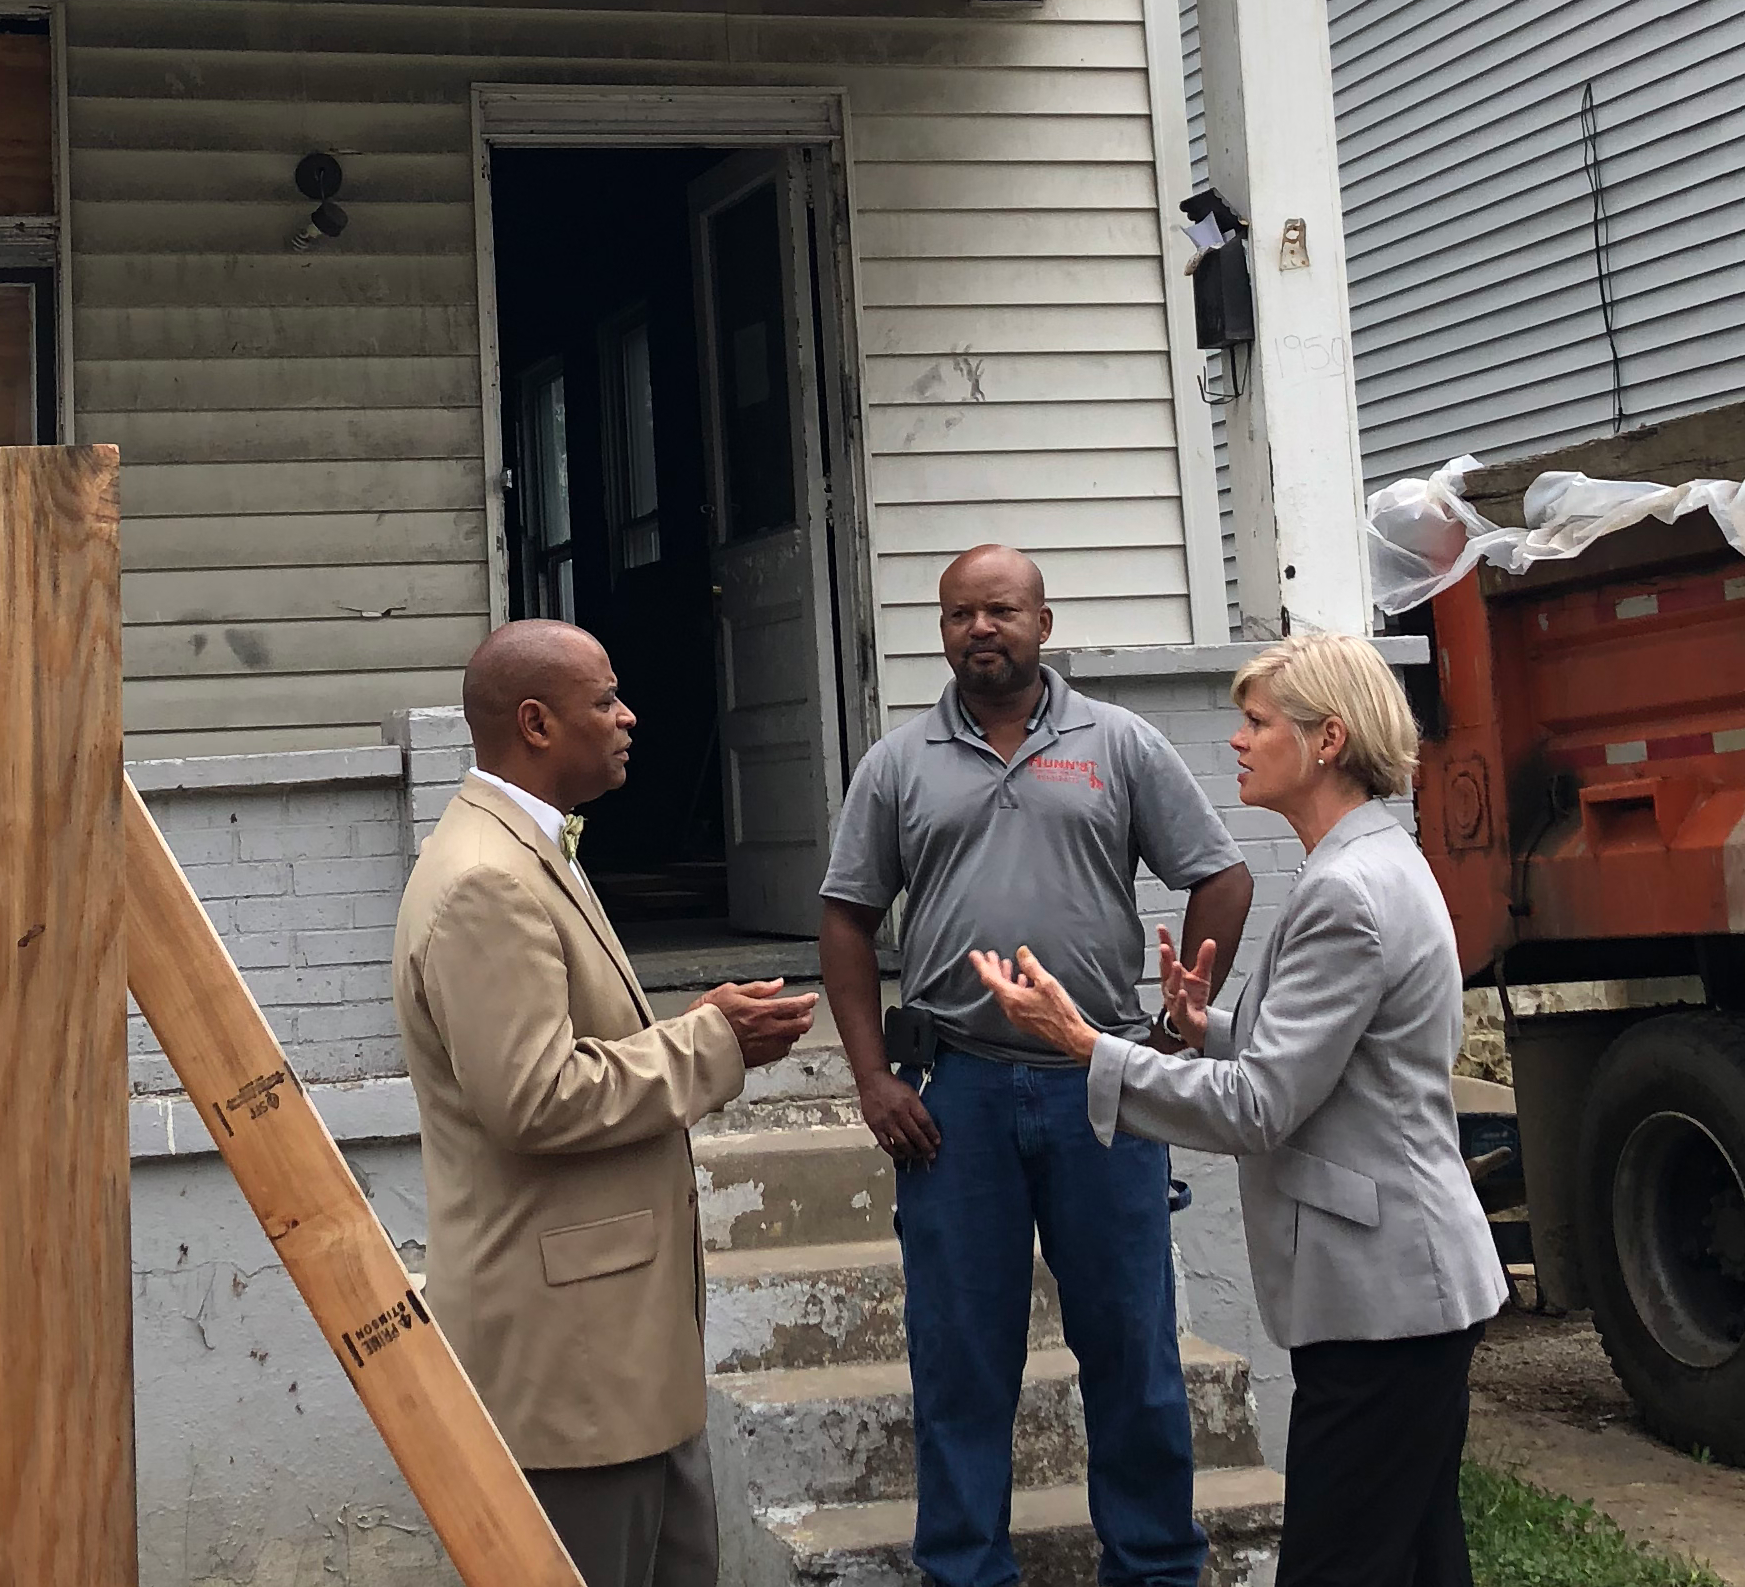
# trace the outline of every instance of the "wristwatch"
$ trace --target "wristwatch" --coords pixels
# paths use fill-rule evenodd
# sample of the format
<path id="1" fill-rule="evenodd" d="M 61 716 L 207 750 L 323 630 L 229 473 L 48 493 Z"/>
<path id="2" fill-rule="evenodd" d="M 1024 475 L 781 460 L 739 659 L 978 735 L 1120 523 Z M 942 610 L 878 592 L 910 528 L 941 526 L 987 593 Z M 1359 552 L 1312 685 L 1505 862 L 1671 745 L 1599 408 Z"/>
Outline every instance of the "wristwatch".
<path id="1" fill-rule="evenodd" d="M 1176 1027 L 1168 1010 L 1163 1011 L 1162 1022 L 1162 1029 L 1165 1035 L 1171 1039 L 1180 1042 L 1185 1046 L 1191 1045 L 1183 1033 Z"/>

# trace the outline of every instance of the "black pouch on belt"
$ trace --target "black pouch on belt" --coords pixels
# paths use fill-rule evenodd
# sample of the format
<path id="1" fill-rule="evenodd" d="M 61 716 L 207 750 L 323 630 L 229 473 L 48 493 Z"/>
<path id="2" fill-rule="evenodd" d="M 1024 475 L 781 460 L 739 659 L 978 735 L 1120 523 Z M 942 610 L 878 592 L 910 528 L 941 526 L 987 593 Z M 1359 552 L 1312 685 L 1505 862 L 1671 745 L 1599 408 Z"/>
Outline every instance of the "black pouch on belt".
<path id="1" fill-rule="evenodd" d="M 932 1012 L 923 1008 L 893 1007 L 886 1011 L 884 1025 L 884 1039 L 887 1061 L 894 1066 L 910 1065 L 920 1068 L 924 1075 L 932 1070 L 938 1048 L 937 1028 Z"/>

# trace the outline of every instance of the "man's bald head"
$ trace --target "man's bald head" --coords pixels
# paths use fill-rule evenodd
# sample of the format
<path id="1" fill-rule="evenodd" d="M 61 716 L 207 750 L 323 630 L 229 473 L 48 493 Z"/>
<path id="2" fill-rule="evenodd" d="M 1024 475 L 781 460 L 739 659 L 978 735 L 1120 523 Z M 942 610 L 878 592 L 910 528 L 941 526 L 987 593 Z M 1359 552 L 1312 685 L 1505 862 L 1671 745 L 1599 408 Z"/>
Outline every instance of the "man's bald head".
<path id="1" fill-rule="evenodd" d="M 941 633 L 945 654 L 964 696 L 985 701 L 1014 700 L 1031 694 L 1039 684 L 1041 649 L 1052 633 L 1052 614 L 1046 604 L 1043 576 L 1036 563 L 1021 551 L 989 543 L 967 550 L 950 564 L 940 579 Z"/>
<path id="2" fill-rule="evenodd" d="M 466 668 L 462 692 L 463 711 L 476 749 L 482 754 L 497 750 L 518 736 L 517 713 L 523 700 L 547 698 L 561 679 L 580 668 L 603 675 L 611 671 L 604 649 L 591 634 L 573 625 L 543 618 L 508 622 L 495 630 L 477 647 Z"/>
<path id="3" fill-rule="evenodd" d="M 958 556 L 946 569 L 940 580 L 940 597 L 942 608 L 946 605 L 948 585 L 954 590 L 966 579 L 978 584 L 990 577 L 1022 589 L 1038 610 L 1047 602 L 1042 572 L 1034 560 L 1015 548 L 993 543 L 974 547 Z"/>
<path id="4" fill-rule="evenodd" d="M 474 652 L 465 672 L 462 691 L 463 709 L 481 769 L 492 771 L 561 809 L 569 809 L 622 784 L 633 716 L 618 698 L 616 681 L 607 652 L 591 634 L 573 625 L 552 620 L 532 619 L 510 622 L 493 631 Z"/>

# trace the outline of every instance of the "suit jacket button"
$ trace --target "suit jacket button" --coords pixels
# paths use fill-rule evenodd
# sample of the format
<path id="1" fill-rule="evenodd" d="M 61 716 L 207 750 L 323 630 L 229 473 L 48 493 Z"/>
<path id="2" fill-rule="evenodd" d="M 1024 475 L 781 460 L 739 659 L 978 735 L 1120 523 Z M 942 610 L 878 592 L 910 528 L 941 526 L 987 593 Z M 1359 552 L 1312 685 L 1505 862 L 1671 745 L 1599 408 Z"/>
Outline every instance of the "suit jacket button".
<path id="1" fill-rule="evenodd" d="M 695 1206 L 698 1201 L 698 1191 L 693 1187 L 688 1194 L 688 1201 L 690 1205 Z"/>

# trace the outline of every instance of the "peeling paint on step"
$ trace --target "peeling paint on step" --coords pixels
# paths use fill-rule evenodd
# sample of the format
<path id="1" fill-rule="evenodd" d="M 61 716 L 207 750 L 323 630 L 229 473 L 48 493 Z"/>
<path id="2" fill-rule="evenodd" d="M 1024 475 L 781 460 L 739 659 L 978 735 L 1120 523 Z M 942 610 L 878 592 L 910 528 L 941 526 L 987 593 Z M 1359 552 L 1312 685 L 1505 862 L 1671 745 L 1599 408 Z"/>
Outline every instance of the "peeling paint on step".
<path id="1" fill-rule="evenodd" d="M 705 1245 L 712 1249 L 723 1251 L 732 1249 L 734 1224 L 738 1218 L 749 1212 L 761 1212 L 764 1208 L 763 1183 L 758 1181 L 738 1181 L 716 1189 L 711 1169 L 699 1164 L 696 1173 L 700 1222 Z"/>

